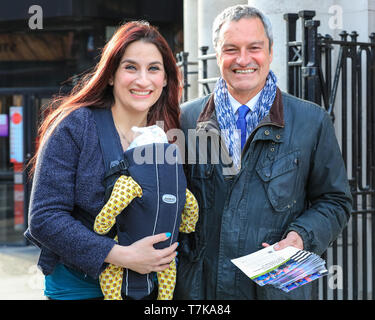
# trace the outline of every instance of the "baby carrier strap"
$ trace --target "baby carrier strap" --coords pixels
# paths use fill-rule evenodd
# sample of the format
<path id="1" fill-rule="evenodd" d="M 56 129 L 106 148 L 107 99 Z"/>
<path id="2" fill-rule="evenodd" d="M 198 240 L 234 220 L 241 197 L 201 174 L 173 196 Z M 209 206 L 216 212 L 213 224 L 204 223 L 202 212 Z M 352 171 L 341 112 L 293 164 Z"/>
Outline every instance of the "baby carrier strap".
<path id="1" fill-rule="evenodd" d="M 103 184 L 105 188 L 105 203 L 109 199 L 114 185 L 119 176 L 124 175 L 129 175 L 128 170 L 128 164 L 124 158 L 121 143 L 118 138 L 111 111 L 109 108 L 93 108 L 92 111 L 96 125 L 105 168 L 105 173 L 103 181 Z"/>

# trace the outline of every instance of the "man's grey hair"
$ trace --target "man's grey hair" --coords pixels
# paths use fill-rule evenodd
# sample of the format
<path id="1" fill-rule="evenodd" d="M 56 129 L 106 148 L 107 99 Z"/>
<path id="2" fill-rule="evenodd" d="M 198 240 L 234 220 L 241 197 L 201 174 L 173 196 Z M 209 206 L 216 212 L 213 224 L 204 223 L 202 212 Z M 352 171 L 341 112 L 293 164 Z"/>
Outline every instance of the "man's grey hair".
<path id="1" fill-rule="evenodd" d="M 267 37 L 269 41 L 269 51 L 273 43 L 273 39 L 272 26 L 270 20 L 259 10 L 253 7 L 245 5 L 236 5 L 227 8 L 218 15 L 215 19 L 213 23 L 212 32 L 213 32 L 212 36 L 213 44 L 215 50 L 217 53 L 219 38 L 220 30 L 224 23 L 234 21 L 238 21 L 243 18 L 258 18 L 262 21 Z"/>

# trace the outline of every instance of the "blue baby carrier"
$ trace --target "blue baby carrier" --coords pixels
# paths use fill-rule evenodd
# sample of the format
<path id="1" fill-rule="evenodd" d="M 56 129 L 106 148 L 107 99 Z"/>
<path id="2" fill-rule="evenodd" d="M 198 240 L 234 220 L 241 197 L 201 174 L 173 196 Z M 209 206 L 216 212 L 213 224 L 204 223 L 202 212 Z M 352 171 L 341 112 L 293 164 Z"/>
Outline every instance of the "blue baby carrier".
<path id="1" fill-rule="evenodd" d="M 154 245 L 155 249 L 161 249 L 169 246 L 177 241 L 182 212 L 186 201 L 186 181 L 178 148 L 175 144 L 166 144 L 156 143 L 137 147 L 124 152 L 113 121 L 111 109 L 92 109 L 96 124 L 105 167 L 105 175 L 103 181 L 105 188 L 105 203 L 109 198 L 116 180 L 122 175 L 129 175 L 142 187 L 143 197 L 135 198 L 123 212 L 117 216 L 114 229 L 110 235 L 113 236 L 113 232 L 117 233 L 119 245 L 127 246 L 147 236 L 168 232 L 172 234 L 168 240 Z M 156 277 L 155 273 L 143 275 L 128 269 L 124 269 L 122 294 L 135 299 L 140 299 L 148 295 L 154 290 Z"/>

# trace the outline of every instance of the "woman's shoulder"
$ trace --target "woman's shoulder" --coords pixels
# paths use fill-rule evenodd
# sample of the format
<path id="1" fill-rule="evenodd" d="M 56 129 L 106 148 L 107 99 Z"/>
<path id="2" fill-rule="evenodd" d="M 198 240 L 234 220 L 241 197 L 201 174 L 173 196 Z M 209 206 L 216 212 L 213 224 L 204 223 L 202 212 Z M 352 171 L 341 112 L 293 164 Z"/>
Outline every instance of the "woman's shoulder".
<path id="1" fill-rule="evenodd" d="M 77 122 L 84 123 L 91 120 L 92 117 L 91 114 L 92 113 L 89 107 L 81 107 L 71 111 L 66 111 L 70 113 L 64 118 L 65 119 L 61 122 L 68 125 L 71 123 L 75 123 Z"/>
<path id="2" fill-rule="evenodd" d="M 65 139 L 66 143 L 70 140 L 74 141 L 76 145 L 82 146 L 87 139 L 94 134 L 93 130 L 95 130 L 94 122 L 93 118 L 92 113 L 89 107 L 81 107 L 70 112 L 65 117 L 63 113 L 59 116 L 63 118 L 58 124 L 52 132 L 52 137 L 55 139 Z M 58 121 L 58 117 L 56 120 Z"/>
<path id="3" fill-rule="evenodd" d="M 89 107 L 81 107 L 72 111 L 67 110 L 68 114 L 64 116 L 65 111 L 59 115 L 63 118 L 58 126 L 62 130 L 67 130 L 71 132 L 76 132 L 80 134 L 88 128 L 91 127 L 93 120 L 92 112 Z"/>

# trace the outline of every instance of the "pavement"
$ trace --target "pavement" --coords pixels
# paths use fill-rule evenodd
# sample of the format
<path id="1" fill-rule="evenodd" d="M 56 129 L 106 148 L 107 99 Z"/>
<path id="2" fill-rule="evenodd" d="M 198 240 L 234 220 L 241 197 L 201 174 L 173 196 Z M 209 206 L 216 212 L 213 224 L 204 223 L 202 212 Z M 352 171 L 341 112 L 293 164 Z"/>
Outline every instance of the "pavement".
<path id="1" fill-rule="evenodd" d="M 46 299 L 43 293 L 44 287 L 44 277 L 40 270 L 37 267 L 37 263 L 40 251 L 37 247 L 31 245 L 29 246 L 0 246 L 0 300 L 44 300 Z"/>

